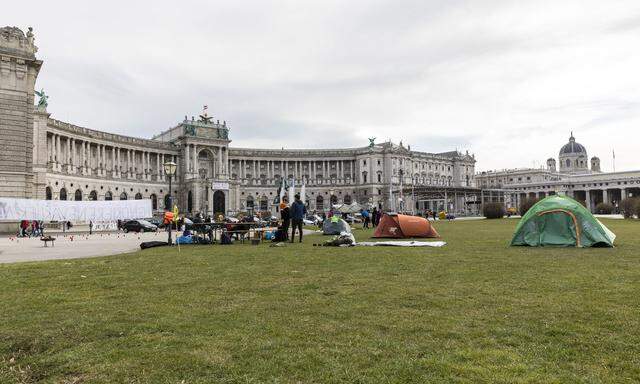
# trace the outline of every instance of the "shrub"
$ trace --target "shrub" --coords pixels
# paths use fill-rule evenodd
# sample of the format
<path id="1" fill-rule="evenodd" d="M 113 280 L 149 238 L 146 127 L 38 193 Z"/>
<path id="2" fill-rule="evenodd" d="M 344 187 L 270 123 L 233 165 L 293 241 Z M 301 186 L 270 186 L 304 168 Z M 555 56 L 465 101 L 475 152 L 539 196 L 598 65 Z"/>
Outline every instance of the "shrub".
<path id="1" fill-rule="evenodd" d="M 634 212 L 639 219 L 640 217 L 640 199 L 638 198 L 634 198 L 635 202 L 634 207 Z"/>
<path id="2" fill-rule="evenodd" d="M 621 211 L 621 212 L 625 218 L 631 218 L 635 212 L 637 203 L 636 199 L 632 198 L 626 198 L 621 201 L 619 207 Z"/>
<path id="3" fill-rule="evenodd" d="M 536 198 L 525 198 L 525 199 L 521 201 L 519 208 L 519 212 L 521 216 L 524 216 L 531 207 L 536 204 L 539 200 Z"/>
<path id="4" fill-rule="evenodd" d="M 612 204 L 604 202 L 602 202 L 597 204 L 596 209 L 596 213 L 599 214 L 610 214 L 612 213 L 614 208 Z"/>
<path id="5" fill-rule="evenodd" d="M 485 203 L 483 206 L 483 215 L 488 219 L 492 219 L 503 218 L 506 213 L 504 205 L 501 203 L 497 203 Z"/>

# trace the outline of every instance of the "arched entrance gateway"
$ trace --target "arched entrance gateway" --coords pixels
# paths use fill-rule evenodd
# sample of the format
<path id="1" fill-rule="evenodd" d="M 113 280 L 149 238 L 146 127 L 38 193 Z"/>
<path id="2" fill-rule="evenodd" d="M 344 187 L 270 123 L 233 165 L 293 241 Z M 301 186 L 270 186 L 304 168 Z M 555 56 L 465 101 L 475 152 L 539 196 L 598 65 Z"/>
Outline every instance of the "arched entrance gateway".
<path id="1" fill-rule="evenodd" d="M 223 191 L 218 190 L 214 192 L 213 197 L 213 208 L 214 216 L 217 217 L 217 216 L 222 214 L 223 216 L 225 213 L 225 195 Z"/>

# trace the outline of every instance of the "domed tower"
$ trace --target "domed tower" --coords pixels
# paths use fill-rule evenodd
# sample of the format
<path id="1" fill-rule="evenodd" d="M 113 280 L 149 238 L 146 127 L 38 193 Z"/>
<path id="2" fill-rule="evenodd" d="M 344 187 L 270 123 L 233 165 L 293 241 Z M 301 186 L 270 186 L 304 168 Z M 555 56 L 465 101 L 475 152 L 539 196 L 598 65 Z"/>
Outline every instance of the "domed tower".
<path id="1" fill-rule="evenodd" d="M 570 135 L 569 142 L 562 147 L 559 153 L 560 172 L 567 173 L 589 173 L 589 162 L 586 149 L 584 146 L 576 142 L 573 134 Z"/>
<path id="2" fill-rule="evenodd" d="M 600 163 L 600 159 L 597 157 L 595 156 L 591 158 L 591 171 L 594 172 L 600 173 L 601 172 Z"/>
<path id="3" fill-rule="evenodd" d="M 550 158 L 548 159 L 547 160 L 547 168 L 548 170 L 553 172 L 557 172 L 556 164 L 556 160 L 554 158 Z"/>

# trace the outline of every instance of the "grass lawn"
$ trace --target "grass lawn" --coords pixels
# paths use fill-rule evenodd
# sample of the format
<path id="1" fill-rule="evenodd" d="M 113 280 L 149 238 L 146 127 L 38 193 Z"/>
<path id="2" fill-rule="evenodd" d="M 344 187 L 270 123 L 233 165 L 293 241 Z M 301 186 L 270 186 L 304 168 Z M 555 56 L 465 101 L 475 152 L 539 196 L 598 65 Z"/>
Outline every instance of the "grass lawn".
<path id="1" fill-rule="evenodd" d="M 511 248 L 507 246 L 517 220 L 439 222 L 436 227 L 448 245 L 441 249 L 355 248 L 311 247 L 323 238 L 309 235 L 305 243 L 280 248 L 248 245 L 186 247 L 153 249 L 126 255 L 89 259 L 0 265 L 0 383 L 423 383 L 427 382 L 494 383 L 621 383 L 640 382 L 640 221 L 605 221 L 618 236 L 615 249 Z M 357 238 L 366 239 L 370 233 L 357 230 Z"/>

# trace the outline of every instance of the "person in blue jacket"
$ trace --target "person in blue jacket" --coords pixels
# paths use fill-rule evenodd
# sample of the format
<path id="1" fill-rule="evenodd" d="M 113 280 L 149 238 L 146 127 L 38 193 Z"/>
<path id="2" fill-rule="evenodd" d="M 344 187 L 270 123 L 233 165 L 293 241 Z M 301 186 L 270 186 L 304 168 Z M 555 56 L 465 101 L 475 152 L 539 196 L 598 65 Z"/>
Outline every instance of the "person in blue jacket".
<path id="1" fill-rule="evenodd" d="M 290 211 L 290 215 L 292 223 L 292 234 L 290 240 L 293 244 L 295 236 L 296 228 L 298 228 L 299 232 L 299 242 L 302 242 L 303 232 L 303 219 L 307 211 L 306 207 L 300 198 L 299 194 L 295 194 L 295 200 L 291 206 Z"/>

